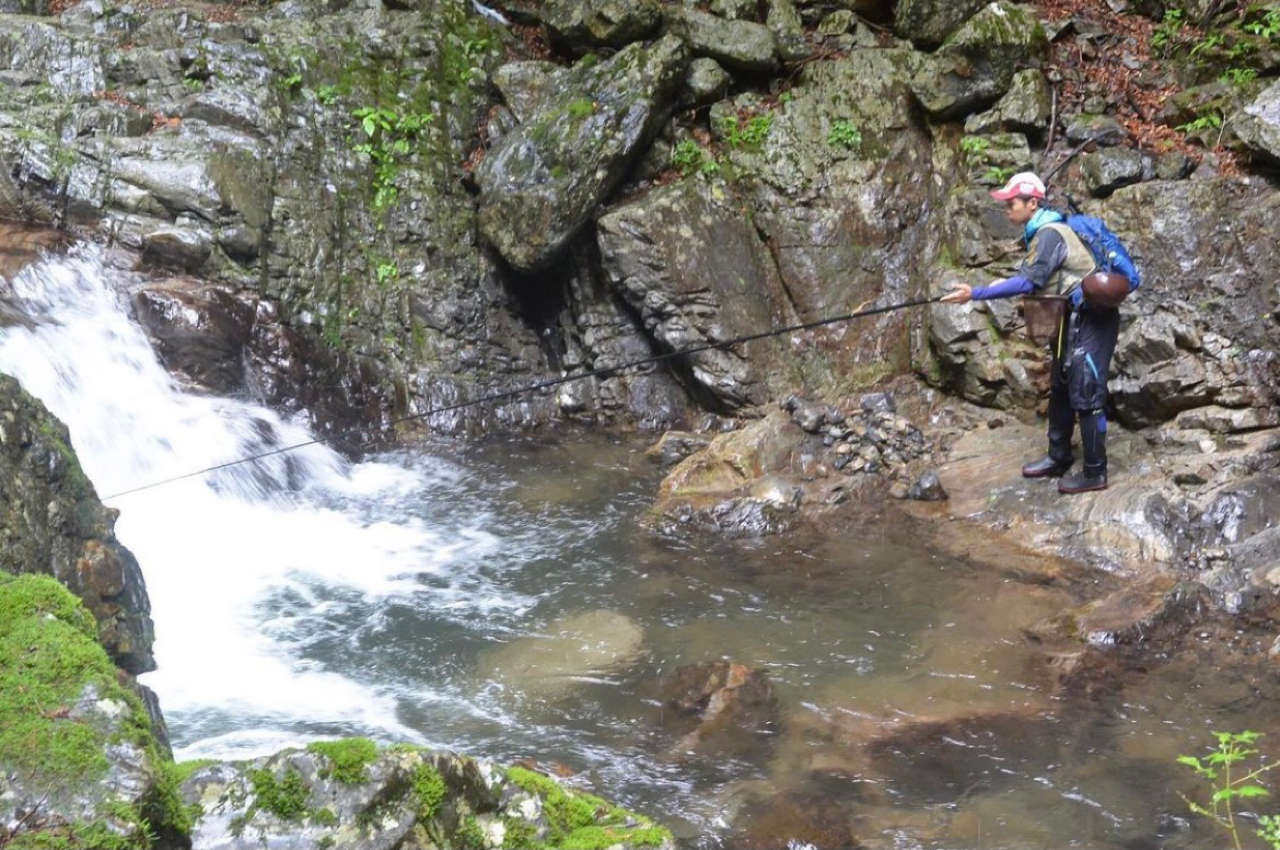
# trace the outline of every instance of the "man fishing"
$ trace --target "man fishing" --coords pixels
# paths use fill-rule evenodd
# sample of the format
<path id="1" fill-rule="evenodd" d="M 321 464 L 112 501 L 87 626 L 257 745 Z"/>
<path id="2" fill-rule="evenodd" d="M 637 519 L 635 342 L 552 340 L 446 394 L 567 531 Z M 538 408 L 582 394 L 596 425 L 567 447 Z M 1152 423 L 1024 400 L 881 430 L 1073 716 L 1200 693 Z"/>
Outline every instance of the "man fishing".
<path id="1" fill-rule="evenodd" d="M 1053 346 L 1048 411 L 1048 455 L 1021 468 L 1026 478 L 1059 477 L 1058 491 L 1069 494 L 1107 489 L 1106 420 L 1103 410 L 1107 396 L 1107 377 L 1119 334 L 1119 309 L 1086 303 L 1081 281 L 1097 267 L 1089 249 L 1064 221 L 1063 215 L 1045 206 L 1046 187 L 1036 174 L 1025 172 L 1013 175 L 1003 188 L 990 193 L 993 198 L 1006 204 L 1008 220 L 1022 226 L 1027 255 L 1012 277 L 977 288 L 958 282 L 940 301 L 954 304 L 1031 294 L 1068 294 L 1067 310 Z M 1084 466 L 1080 472 L 1066 476 L 1073 463 L 1072 437 L 1078 417 Z"/>

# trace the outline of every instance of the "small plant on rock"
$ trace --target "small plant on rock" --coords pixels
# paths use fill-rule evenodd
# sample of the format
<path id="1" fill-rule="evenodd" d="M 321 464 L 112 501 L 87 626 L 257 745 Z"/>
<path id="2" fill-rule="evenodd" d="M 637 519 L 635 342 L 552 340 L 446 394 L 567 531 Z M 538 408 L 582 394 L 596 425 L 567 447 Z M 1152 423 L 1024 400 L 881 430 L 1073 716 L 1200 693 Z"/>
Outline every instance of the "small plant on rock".
<path id="1" fill-rule="evenodd" d="M 719 165 L 709 153 L 695 141 L 687 139 L 676 144 L 672 151 L 671 158 L 671 164 L 683 177 L 694 173 L 707 174 L 715 173 L 719 169 Z"/>
<path id="2" fill-rule="evenodd" d="M 831 146 L 854 151 L 862 145 L 862 135 L 859 129 L 850 121 L 841 119 L 834 122 L 828 135 L 828 142 Z"/>
<path id="3" fill-rule="evenodd" d="M 1229 834 L 1234 848 L 1241 850 L 1237 806 L 1239 802 L 1270 795 L 1267 789 L 1258 783 L 1259 777 L 1278 766 L 1279 762 L 1261 763 L 1257 768 L 1247 769 L 1243 763 L 1261 754 L 1254 745 L 1261 736 L 1259 732 L 1245 731 L 1240 733 L 1216 732 L 1217 748 L 1205 757 L 1179 756 L 1177 762 L 1193 769 L 1195 774 L 1209 782 L 1212 792 L 1207 806 L 1183 797 L 1192 812 L 1209 818 Z M 1261 827 L 1257 832 L 1276 850 L 1280 850 L 1280 817 L 1263 815 L 1258 820 Z"/>
<path id="4" fill-rule="evenodd" d="M 1264 14 L 1262 18 L 1245 24 L 1244 29 L 1248 32 L 1272 42 L 1280 40 L 1280 10 L 1272 9 Z"/>
<path id="5" fill-rule="evenodd" d="M 1000 185 L 1007 181 L 1014 172 L 1013 168 L 1005 167 L 991 166 L 983 175 L 983 181 L 992 185 Z"/>
<path id="6" fill-rule="evenodd" d="M 723 131 L 725 143 L 732 147 L 758 148 L 767 137 L 772 126 L 773 118 L 772 114 L 764 113 L 745 118 L 734 116 L 728 116 L 724 122 Z"/>
<path id="7" fill-rule="evenodd" d="M 412 143 L 433 120 L 434 116 L 427 114 L 403 113 L 384 107 L 362 107 L 352 112 L 367 140 L 355 145 L 354 150 L 369 157 L 374 167 L 373 188 L 374 192 L 373 207 L 381 213 L 395 203 L 398 193 L 395 183 L 401 161 L 412 152 Z"/>
<path id="8" fill-rule="evenodd" d="M 1162 55 L 1167 55 L 1179 38 L 1186 23 L 1185 18 L 1185 13 L 1181 8 L 1174 7 L 1165 10 L 1161 23 L 1155 28 L 1150 40 L 1151 47 Z"/>

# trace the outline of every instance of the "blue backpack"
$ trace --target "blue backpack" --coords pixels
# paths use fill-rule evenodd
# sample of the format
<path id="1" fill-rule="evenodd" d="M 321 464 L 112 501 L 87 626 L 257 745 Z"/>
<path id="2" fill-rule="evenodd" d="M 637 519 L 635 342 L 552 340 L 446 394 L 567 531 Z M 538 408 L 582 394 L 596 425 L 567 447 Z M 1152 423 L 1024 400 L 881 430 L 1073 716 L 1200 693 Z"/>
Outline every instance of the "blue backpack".
<path id="1" fill-rule="evenodd" d="M 1141 274 L 1124 245 L 1100 218 L 1082 214 L 1067 215 L 1064 221 L 1089 249 L 1093 256 L 1099 271 L 1120 273 L 1129 279 L 1130 293 L 1141 285 Z"/>

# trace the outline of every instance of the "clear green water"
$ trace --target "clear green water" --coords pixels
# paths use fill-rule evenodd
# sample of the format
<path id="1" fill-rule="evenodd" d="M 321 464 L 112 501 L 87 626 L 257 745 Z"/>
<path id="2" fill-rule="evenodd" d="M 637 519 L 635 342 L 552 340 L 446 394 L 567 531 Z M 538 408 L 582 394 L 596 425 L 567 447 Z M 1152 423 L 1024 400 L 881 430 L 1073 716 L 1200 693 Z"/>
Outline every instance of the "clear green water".
<path id="1" fill-rule="evenodd" d="M 503 760 L 529 759 L 576 773 L 576 780 L 669 824 L 689 847 L 766 846 L 781 837 L 821 844 L 849 834 L 869 848 L 1172 848 L 1212 846 L 1219 837 L 1187 818 L 1180 792 L 1193 793 L 1194 783 L 1174 758 L 1204 748 L 1211 728 L 1266 728 L 1266 704 L 1245 694 L 1221 706 L 1222 674 L 1177 664 L 1097 696 L 1068 696 L 1054 688 L 1055 670 L 1021 631 L 1075 603 L 1064 590 L 1012 581 L 1007 576 L 924 548 L 921 522 L 893 512 L 860 517 L 852 508 L 836 533 L 805 532 L 763 541 L 725 541 L 696 533 L 663 537 L 642 523 L 661 475 L 633 445 L 499 443 L 452 459 L 464 470 L 442 498 L 425 492 L 405 502 L 432 527 L 451 528 L 477 518 L 500 539 L 495 547 L 422 580 L 418 592 L 372 601 L 357 597 L 303 623 L 297 658 L 394 695 L 399 720 L 432 743 Z M 680 721 L 662 706 L 661 681 L 682 665 L 721 659 L 765 671 L 778 699 L 776 723 L 767 729 L 690 741 L 693 721 Z M 561 619 L 599 611 L 620 615 L 643 636 L 622 662 L 576 677 L 536 653 L 533 668 L 510 648 L 548 634 Z"/>

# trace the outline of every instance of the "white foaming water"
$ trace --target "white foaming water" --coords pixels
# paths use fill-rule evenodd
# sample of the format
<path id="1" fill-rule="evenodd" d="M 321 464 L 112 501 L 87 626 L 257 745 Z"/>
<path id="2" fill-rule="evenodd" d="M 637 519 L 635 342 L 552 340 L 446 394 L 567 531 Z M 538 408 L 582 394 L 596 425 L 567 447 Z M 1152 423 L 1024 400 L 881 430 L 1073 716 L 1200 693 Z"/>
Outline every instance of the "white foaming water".
<path id="1" fill-rule="evenodd" d="M 498 545 L 495 537 L 475 523 L 442 533 L 399 507 L 450 485 L 461 473 L 457 468 L 433 459 L 350 465 L 325 446 L 313 445 L 207 475 L 192 477 L 111 499 L 109 495 L 313 439 L 304 429 L 255 404 L 183 393 L 158 362 L 144 333 L 126 316 L 123 296 L 110 288 L 96 250 L 81 247 L 64 259 L 46 259 L 25 269 L 12 283 L 18 307 L 35 321 L 33 327 L 0 328 L 0 370 L 15 377 L 67 425 L 84 470 L 110 505 L 121 509 L 116 535 L 137 557 L 147 582 L 156 630 L 157 671 L 142 678 L 157 694 L 177 737 L 179 757 L 244 757 L 273 751 L 302 737 L 297 728 L 338 726 L 350 732 L 428 743 L 397 719 L 396 696 L 377 684 L 323 670 L 295 654 L 303 636 L 341 597 L 365 603 L 421 591 L 421 575 L 440 577 L 431 587 L 441 603 L 485 610 L 528 603 L 499 597 L 482 582 L 452 580 L 459 561 L 475 562 Z M 291 600 L 283 609 L 272 600 Z"/>

